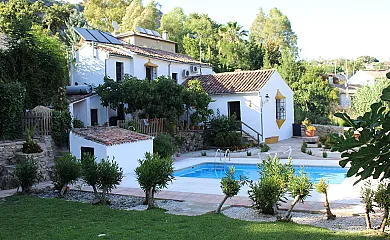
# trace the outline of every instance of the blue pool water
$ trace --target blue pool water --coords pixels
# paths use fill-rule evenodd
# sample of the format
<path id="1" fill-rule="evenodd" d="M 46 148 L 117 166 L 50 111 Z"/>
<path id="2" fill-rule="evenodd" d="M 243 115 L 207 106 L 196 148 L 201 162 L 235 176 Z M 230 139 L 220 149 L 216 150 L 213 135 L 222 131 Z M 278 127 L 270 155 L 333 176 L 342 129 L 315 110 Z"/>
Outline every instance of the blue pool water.
<path id="1" fill-rule="evenodd" d="M 220 179 L 227 174 L 224 172 L 227 171 L 230 166 L 234 166 L 236 179 L 239 179 L 240 175 L 248 177 L 251 180 L 257 181 L 259 179 L 259 175 L 258 168 L 256 164 L 234 164 L 226 163 L 228 164 L 220 163 L 203 163 L 191 167 L 175 171 L 174 176 L 179 177 L 205 178 Z M 330 184 L 340 184 L 346 177 L 347 169 L 339 167 L 312 166 L 305 166 L 305 170 L 309 175 L 311 179 L 314 183 L 318 183 L 321 178 L 325 178 Z M 300 172 L 301 166 L 294 166 L 296 172 Z"/>

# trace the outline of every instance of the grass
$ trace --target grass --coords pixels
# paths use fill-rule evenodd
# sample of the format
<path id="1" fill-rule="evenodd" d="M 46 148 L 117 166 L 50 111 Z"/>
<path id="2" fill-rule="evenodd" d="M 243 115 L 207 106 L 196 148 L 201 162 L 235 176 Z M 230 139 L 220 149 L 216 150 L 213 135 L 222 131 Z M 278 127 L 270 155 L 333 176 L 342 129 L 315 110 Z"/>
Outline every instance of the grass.
<path id="1" fill-rule="evenodd" d="M 291 223 L 259 223 L 242 221 L 228 218 L 219 214 L 210 214 L 194 217 L 169 215 L 158 209 L 150 211 L 130 211 L 116 210 L 103 206 L 93 206 L 88 204 L 73 202 L 69 202 L 59 199 L 43 199 L 35 197 L 17 196 L 7 197 L 5 202 L 0 202 L 0 210 L 2 221 L 0 225 L 0 239 L 68 239 L 72 240 L 79 239 L 157 239 L 161 240 L 170 239 L 201 239 L 290 239 L 346 239 L 350 240 L 359 239 L 383 239 L 383 236 L 370 236 L 363 233 L 358 234 L 344 233 L 335 233 L 325 229 Z M 98 237 L 99 234 L 106 234 L 102 237 Z"/>

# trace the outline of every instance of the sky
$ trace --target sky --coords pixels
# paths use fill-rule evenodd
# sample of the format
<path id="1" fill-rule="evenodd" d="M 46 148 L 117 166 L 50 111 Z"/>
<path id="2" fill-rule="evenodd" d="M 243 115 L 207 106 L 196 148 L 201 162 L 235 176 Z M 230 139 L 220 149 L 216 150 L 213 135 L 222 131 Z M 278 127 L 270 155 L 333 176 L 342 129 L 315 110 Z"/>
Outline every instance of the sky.
<path id="1" fill-rule="evenodd" d="M 375 57 L 381 61 L 390 61 L 390 0 L 309 0 L 205 0 L 157 0 L 161 5 L 161 12 L 166 13 L 176 7 L 182 7 L 186 15 L 192 12 L 205 13 L 211 18 L 219 23 L 225 23 L 229 21 L 236 21 L 246 29 L 249 29 L 261 6 L 266 14 L 271 8 L 276 7 L 289 18 L 293 31 L 298 35 L 298 46 L 300 50 L 300 56 L 302 59 L 335 58 L 343 57 L 344 58 L 355 59 L 360 56 L 367 55 Z M 77 0 L 68 0 L 72 2 L 77 2 Z"/>

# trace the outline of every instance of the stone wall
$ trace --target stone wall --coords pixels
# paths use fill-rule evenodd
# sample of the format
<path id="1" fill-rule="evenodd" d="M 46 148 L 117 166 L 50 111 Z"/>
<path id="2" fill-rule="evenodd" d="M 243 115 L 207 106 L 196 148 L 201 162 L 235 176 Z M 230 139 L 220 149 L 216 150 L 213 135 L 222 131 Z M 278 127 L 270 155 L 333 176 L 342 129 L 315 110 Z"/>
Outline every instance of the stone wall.
<path id="1" fill-rule="evenodd" d="M 200 150 L 204 149 L 204 144 L 203 131 L 201 130 L 190 130 L 188 131 L 180 131 L 177 136 L 179 137 L 181 141 L 180 152 L 183 153 L 187 152 Z"/>
<path id="2" fill-rule="evenodd" d="M 328 125 L 324 125 L 312 124 L 315 128 L 316 126 L 315 136 L 323 137 L 331 133 L 335 133 L 340 135 L 343 134 L 344 130 L 347 130 L 348 128 L 349 127 L 336 126 Z"/>
<path id="3" fill-rule="evenodd" d="M 40 181 L 46 181 L 50 180 L 50 175 L 51 169 L 54 164 L 54 158 L 58 156 L 60 152 L 55 146 L 51 136 L 46 136 L 34 140 L 38 142 L 41 147 L 43 151 L 42 153 L 30 154 L 26 154 L 22 153 L 22 150 L 24 141 L 12 141 L 0 142 L 0 189 L 7 189 L 16 187 L 16 182 L 13 173 L 16 164 L 22 161 L 28 156 L 33 158 L 37 162 Z"/>

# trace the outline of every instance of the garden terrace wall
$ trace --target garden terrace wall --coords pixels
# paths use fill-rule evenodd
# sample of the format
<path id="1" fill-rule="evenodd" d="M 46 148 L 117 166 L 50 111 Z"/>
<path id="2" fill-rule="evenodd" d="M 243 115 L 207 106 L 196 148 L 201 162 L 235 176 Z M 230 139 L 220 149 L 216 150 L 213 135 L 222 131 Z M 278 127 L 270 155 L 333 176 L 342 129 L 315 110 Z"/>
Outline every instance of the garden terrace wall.
<path id="1" fill-rule="evenodd" d="M 38 142 L 41 147 L 43 151 L 42 153 L 30 154 L 26 154 L 22 153 L 23 145 L 24 141 L 20 140 L 16 141 L 12 141 L 0 142 L 0 189 L 7 189 L 15 187 L 15 179 L 13 173 L 16 164 L 21 161 L 27 156 L 31 156 L 38 164 L 38 169 L 40 176 L 40 181 L 46 181 L 50 180 L 50 175 L 51 169 L 54 163 L 54 158 L 58 156 L 61 152 L 56 148 L 52 139 L 51 136 L 45 136 L 38 139 L 33 139 Z"/>
<path id="2" fill-rule="evenodd" d="M 183 153 L 187 152 L 200 150 L 204 149 L 204 143 L 203 130 L 189 130 L 187 131 L 179 131 L 177 136 L 180 140 L 181 141 L 180 148 L 180 152 Z"/>
<path id="3" fill-rule="evenodd" d="M 345 130 L 348 130 L 348 127 L 336 126 L 328 125 L 324 125 L 312 124 L 316 129 L 315 134 L 316 136 L 323 137 L 327 136 L 329 134 L 334 133 L 340 135 L 342 135 Z"/>

